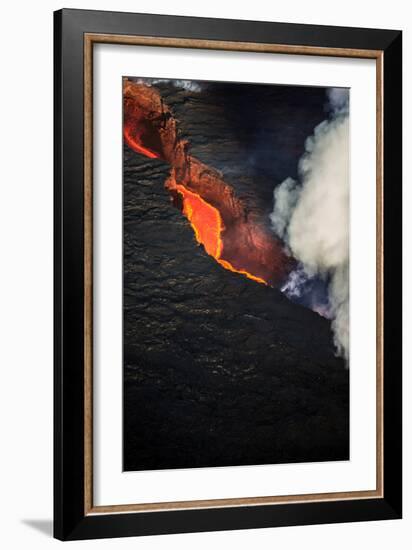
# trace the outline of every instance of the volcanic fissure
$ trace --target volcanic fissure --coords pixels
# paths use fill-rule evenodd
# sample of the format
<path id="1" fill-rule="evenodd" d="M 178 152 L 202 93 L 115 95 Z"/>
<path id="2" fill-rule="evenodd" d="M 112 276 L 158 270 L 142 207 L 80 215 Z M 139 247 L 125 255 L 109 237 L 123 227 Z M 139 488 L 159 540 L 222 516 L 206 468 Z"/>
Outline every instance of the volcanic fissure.
<path id="1" fill-rule="evenodd" d="M 191 155 L 189 151 L 189 142 L 179 136 L 176 120 L 169 109 L 164 103 L 159 92 L 154 87 L 124 79 L 124 139 L 128 146 L 136 152 L 152 159 L 159 159 L 171 165 L 171 171 L 165 186 L 177 203 L 193 229 L 196 241 L 203 246 L 207 254 L 211 256 L 224 268 L 230 271 L 241 274 L 254 281 L 266 285 L 277 286 L 285 279 L 293 264 L 293 259 L 286 254 L 281 243 L 270 230 L 252 216 L 242 201 L 235 196 L 232 186 L 224 181 L 220 173 Z"/>

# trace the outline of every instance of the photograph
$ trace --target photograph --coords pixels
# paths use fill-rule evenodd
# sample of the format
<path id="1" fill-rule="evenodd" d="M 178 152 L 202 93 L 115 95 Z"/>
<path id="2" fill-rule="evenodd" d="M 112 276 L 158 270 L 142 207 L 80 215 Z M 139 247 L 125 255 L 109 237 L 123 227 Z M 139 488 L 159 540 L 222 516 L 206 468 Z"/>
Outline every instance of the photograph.
<path id="1" fill-rule="evenodd" d="M 349 196 L 350 90 L 346 88 L 167 79 L 127 75 L 123 79 L 123 467 L 125 471 L 195 468 L 349 460 L 349 399 L 350 357 L 349 282 L 350 252 Z"/>

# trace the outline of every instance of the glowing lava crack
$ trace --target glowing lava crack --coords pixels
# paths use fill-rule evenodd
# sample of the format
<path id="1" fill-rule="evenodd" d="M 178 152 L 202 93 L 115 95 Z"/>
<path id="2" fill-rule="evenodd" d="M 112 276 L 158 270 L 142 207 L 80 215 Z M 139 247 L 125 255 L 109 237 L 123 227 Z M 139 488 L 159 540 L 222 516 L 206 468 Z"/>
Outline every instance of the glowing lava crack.
<path id="1" fill-rule="evenodd" d="M 293 265 L 293 261 L 284 251 L 282 244 L 264 224 L 249 213 L 244 203 L 235 196 L 233 188 L 223 180 L 219 172 L 201 162 L 189 154 L 189 143 L 178 135 L 177 124 L 170 110 L 164 104 L 159 92 L 154 87 L 124 79 L 124 140 L 131 149 L 150 158 L 157 158 L 169 163 L 171 167 L 171 173 L 165 184 L 170 193 L 181 198 L 182 211 L 192 226 L 197 242 L 203 245 L 205 251 L 227 270 L 241 274 L 259 283 L 270 285 L 279 285 L 284 279 Z"/>
<path id="2" fill-rule="evenodd" d="M 266 285 L 266 281 L 245 271 L 237 269 L 227 261 L 221 258 L 223 243 L 221 234 L 222 232 L 222 221 L 218 210 L 206 202 L 198 195 L 188 190 L 181 185 L 177 185 L 175 189 L 182 195 L 183 201 L 183 212 L 192 225 L 197 241 L 204 246 L 206 252 L 217 260 L 219 264 L 230 271 L 240 273 L 253 280 Z"/>

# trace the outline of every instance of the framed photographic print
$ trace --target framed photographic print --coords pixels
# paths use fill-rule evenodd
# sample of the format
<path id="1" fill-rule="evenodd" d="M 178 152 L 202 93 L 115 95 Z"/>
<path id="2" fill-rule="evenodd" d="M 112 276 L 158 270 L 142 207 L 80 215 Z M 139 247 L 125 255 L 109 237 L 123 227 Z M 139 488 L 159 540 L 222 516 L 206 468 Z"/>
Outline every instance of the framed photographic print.
<path id="1" fill-rule="evenodd" d="M 401 388 L 401 31 L 72 10 L 55 12 L 55 537 L 64 540 L 400 518 L 402 469 Z"/>

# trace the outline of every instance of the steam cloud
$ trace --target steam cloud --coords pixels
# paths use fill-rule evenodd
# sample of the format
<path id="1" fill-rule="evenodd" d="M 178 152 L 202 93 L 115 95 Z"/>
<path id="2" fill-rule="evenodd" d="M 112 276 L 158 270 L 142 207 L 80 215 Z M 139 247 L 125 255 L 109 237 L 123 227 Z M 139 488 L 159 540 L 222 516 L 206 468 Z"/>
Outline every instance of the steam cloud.
<path id="1" fill-rule="evenodd" d="M 349 95 L 346 89 L 333 88 L 328 90 L 328 100 L 329 118 L 316 127 L 312 136 L 308 137 L 305 144 L 305 152 L 299 162 L 298 168 L 299 182 L 287 177 L 274 191 L 274 208 L 270 218 L 273 229 L 285 242 L 293 255 L 300 263 L 299 267 L 293 272 L 282 289 L 291 299 L 299 295 L 301 285 L 314 275 L 328 279 L 328 305 L 320 313 L 332 319 L 332 327 L 337 354 L 344 357 L 348 362 L 349 356 Z"/>
<path id="2" fill-rule="evenodd" d="M 150 86 L 158 84 L 172 84 L 176 88 L 180 88 L 194 93 L 198 93 L 202 91 L 202 86 L 200 82 L 196 81 L 187 80 L 179 79 L 175 79 L 149 78 L 136 78 L 135 81 Z"/>

